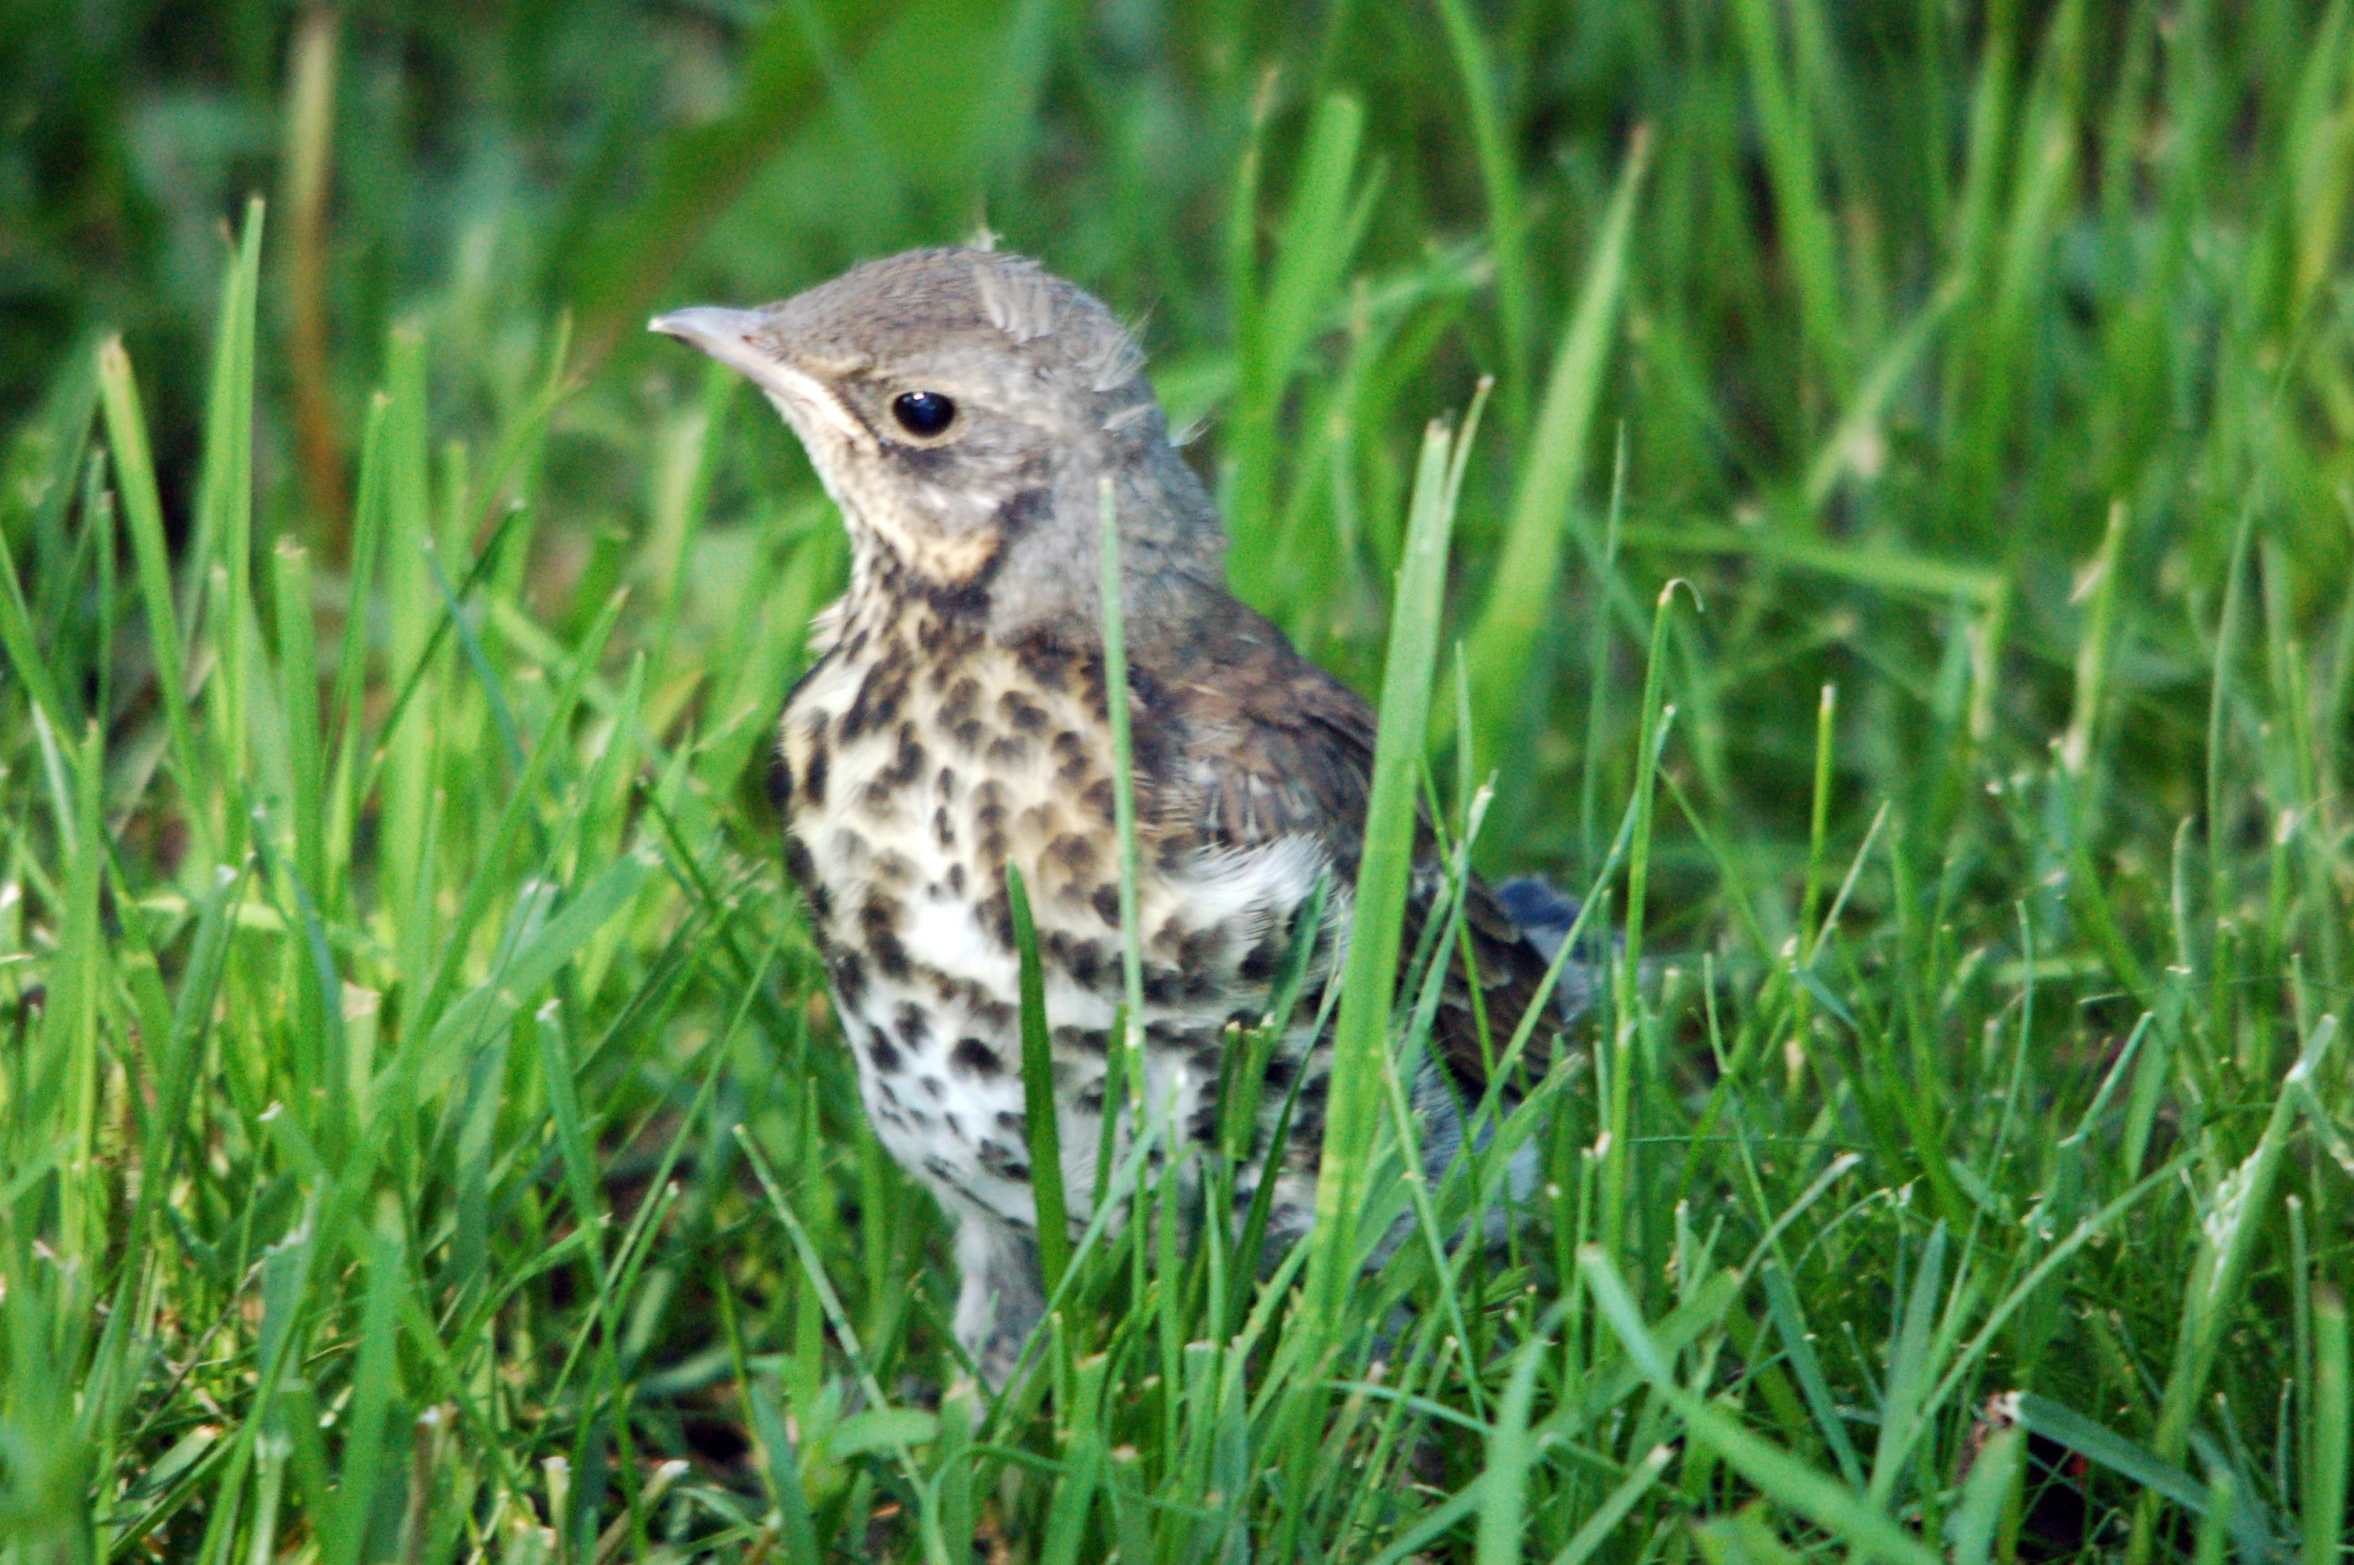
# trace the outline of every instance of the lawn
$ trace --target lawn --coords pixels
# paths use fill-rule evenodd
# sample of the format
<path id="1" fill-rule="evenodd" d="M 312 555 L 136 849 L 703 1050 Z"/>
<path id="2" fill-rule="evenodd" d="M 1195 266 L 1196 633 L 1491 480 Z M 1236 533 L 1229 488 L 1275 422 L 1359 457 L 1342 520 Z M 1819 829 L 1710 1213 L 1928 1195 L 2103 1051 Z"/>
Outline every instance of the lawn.
<path id="1" fill-rule="evenodd" d="M 1749 1562 L 2112 1559 L 2335 1563 L 2347 1552 L 2354 1202 L 2354 269 L 2354 6 L 2300 0 L 1295 4 L 923 0 L 95 5 L 29 0 L 0 40 L 0 1561 L 656 1560 Z M 1441 1185 L 1403 1179 L 1395 1051 L 1418 1049 L 1447 944 L 1350 970 L 1324 1167 L 1363 1199 L 1268 1267 L 1244 1234 L 1185 1221 L 1183 1180 L 1111 1169 L 1146 1220 L 1092 1228 L 1023 1375 L 998 1398 L 959 1359 L 945 1222 L 867 1130 L 762 785 L 775 717 L 846 566 L 842 528 L 787 430 L 733 376 L 641 331 L 652 309 L 779 298 L 869 256 L 990 228 L 1136 321 L 1163 398 L 1227 511 L 1233 588 L 1386 712 L 1368 886 L 1425 801 L 1456 870 L 1548 873 L 1615 934 L 1578 1052 Z M 1544 1178 L 1495 1247 L 1446 1243 L 1501 1203 L 1502 1158 L 1531 1143 Z"/>

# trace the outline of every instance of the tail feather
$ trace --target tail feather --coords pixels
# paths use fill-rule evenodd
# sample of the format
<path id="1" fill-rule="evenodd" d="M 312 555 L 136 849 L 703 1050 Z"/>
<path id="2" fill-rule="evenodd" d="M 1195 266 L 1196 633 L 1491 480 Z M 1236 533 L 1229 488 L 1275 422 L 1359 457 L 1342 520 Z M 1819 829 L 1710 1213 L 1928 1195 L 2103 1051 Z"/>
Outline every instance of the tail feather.
<path id="1" fill-rule="evenodd" d="M 1559 953 L 1575 925 L 1582 905 L 1542 876 L 1527 875 L 1497 884 L 1494 893 L 1519 928 L 1524 939 L 1550 963 Z M 1603 933 L 1590 930 L 1585 934 L 1587 948 L 1563 964 L 1552 999 L 1566 1019 L 1576 1019 L 1592 1007 L 1603 972 L 1595 959 L 1605 952 Z"/>

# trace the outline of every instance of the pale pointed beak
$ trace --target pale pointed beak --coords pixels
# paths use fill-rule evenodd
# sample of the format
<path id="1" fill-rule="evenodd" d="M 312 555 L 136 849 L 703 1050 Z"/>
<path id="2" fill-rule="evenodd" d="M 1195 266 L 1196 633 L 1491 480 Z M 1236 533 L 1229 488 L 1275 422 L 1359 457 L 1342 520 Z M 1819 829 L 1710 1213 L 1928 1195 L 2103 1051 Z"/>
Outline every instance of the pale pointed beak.
<path id="1" fill-rule="evenodd" d="M 792 419 L 797 414 L 819 420 L 856 444 L 872 444 L 872 435 L 823 381 L 775 353 L 759 338 L 764 319 L 759 311 L 697 305 L 652 318 L 648 329 L 679 339 L 751 379 Z"/>

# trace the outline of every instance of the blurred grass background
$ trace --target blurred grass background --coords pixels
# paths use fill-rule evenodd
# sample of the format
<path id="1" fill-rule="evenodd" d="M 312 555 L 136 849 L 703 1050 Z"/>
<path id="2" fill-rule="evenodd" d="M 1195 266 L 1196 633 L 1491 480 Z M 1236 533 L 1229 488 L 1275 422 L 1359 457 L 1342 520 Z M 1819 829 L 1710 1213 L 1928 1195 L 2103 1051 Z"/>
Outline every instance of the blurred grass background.
<path id="1" fill-rule="evenodd" d="M 1601 7 L 920 0 L 907 4 L 104 5 L 12 0 L 0 21 L 0 536 L 11 562 L 0 667 L 0 1367 L 0 1553 L 13 1558 L 614 1558 L 679 1553 L 1051 1558 L 1786 1558 L 1789 1551 L 2339 1555 L 2345 1487 L 2349 977 L 2354 371 L 2354 45 L 2343 0 Z M 1431 734 L 1449 811 L 1496 777 L 1475 860 L 1637 900 L 1660 975 L 1622 984 L 1551 1127 L 1547 1205 L 1506 1259 L 1453 1278 L 1409 1248 L 1345 1321 L 1247 1318 L 1249 1282 L 1115 1247 L 1026 1401 L 954 1394 L 937 1219 L 865 1135 L 775 860 L 759 757 L 844 547 L 801 454 L 764 407 L 640 329 L 651 308 L 781 297 L 866 256 L 986 226 L 1137 320 L 1158 384 L 1229 510 L 1235 586 L 1368 695 L 1378 690 L 1424 425 L 1496 387 L 1463 469 L 1444 624 Z M 2015 1389 L 2035 1446 L 1980 1414 Z M 1434 1331 L 1377 1329 L 1401 1295 Z"/>

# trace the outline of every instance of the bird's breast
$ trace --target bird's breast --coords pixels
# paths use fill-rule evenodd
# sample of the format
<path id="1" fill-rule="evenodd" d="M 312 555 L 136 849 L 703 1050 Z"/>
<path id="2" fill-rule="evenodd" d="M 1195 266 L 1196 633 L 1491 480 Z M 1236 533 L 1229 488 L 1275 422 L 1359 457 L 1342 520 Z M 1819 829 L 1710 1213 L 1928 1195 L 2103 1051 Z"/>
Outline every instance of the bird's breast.
<path id="1" fill-rule="evenodd" d="M 1093 672 L 1078 656 L 1006 647 L 902 604 L 895 614 L 846 614 L 833 647 L 791 698 L 782 725 L 788 867 L 801 889 L 874 1126 L 895 1157 L 952 1201 L 1016 1223 L 1030 1222 L 1028 1149 L 1023 1127 L 1017 963 L 1005 865 L 1018 866 L 1028 888 L 1040 948 L 1067 1185 L 1081 1214 L 1093 1179 L 1111 1033 L 1123 989 L 1118 849 L 1110 738 Z M 1208 1133 L 1230 1022 L 1255 1023 L 1290 935 L 1291 916 L 1328 866 L 1319 846 L 1301 837 L 1238 853 L 1200 848 L 1195 824 L 1157 810 L 1139 830 L 1138 896 L 1149 1087 L 1187 1133 Z"/>

